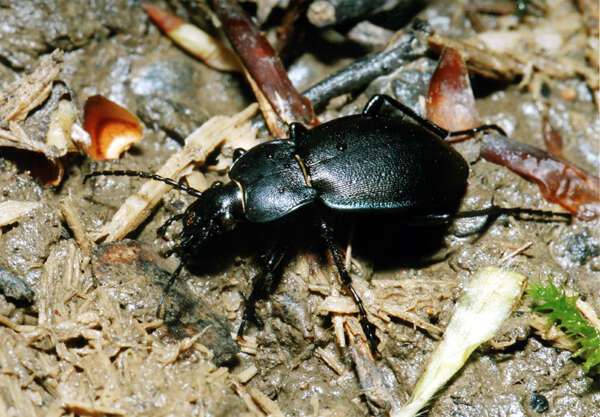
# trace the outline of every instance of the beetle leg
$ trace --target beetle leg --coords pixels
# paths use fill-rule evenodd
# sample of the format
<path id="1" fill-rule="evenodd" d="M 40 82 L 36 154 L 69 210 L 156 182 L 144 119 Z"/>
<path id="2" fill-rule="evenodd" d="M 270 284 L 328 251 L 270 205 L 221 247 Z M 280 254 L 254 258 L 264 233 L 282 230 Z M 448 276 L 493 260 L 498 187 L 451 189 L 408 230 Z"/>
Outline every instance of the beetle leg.
<path id="1" fill-rule="evenodd" d="M 256 302 L 263 297 L 266 290 L 273 291 L 273 286 L 269 279 L 272 279 L 273 274 L 280 264 L 286 252 L 287 247 L 275 247 L 268 256 L 264 256 L 264 260 L 261 272 L 254 276 L 252 283 L 252 290 L 249 297 L 245 301 L 245 307 L 238 332 L 238 338 L 242 338 L 248 321 L 255 323 L 259 328 L 263 327 L 262 320 L 256 315 L 255 306 Z"/>
<path id="2" fill-rule="evenodd" d="M 492 204 L 492 205 L 484 209 L 468 211 L 456 213 L 453 217 L 458 218 L 466 218 L 488 216 L 492 219 L 496 219 L 501 215 L 512 215 L 517 216 L 524 215 L 533 217 L 550 218 L 560 218 L 566 221 L 570 221 L 572 217 L 571 213 L 561 212 L 557 212 L 542 210 L 528 208 L 512 207 L 505 208 Z"/>
<path id="3" fill-rule="evenodd" d="M 431 213 L 429 214 L 412 216 L 401 220 L 403 224 L 405 223 L 412 226 L 432 226 L 445 225 L 451 222 L 454 217 L 454 214 L 443 213 L 441 214 Z"/>
<path id="4" fill-rule="evenodd" d="M 175 280 L 179 275 L 183 267 L 183 263 L 181 262 L 171 276 L 168 282 L 163 291 L 163 293 L 157 307 L 156 316 L 160 318 L 160 312 L 166 298 Z"/>
<path id="5" fill-rule="evenodd" d="M 319 223 L 320 233 L 325 242 L 332 254 L 341 280 L 343 284 L 351 294 L 359 310 L 360 316 L 360 322 L 364 332 L 370 345 L 371 351 L 375 357 L 379 357 L 379 353 L 377 347 L 379 343 L 379 339 L 376 334 L 376 328 L 368 319 L 362 300 L 352 285 L 351 279 L 345 267 L 345 261 L 343 253 L 336 244 L 331 227 L 327 223 L 323 218 L 319 218 Z"/>
<path id="6" fill-rule="evenodd" d="M 448 136 L 449 131 L 424 118 L 419 115 L 409 107 L 389 96 L 384 94 L 377 94 L 372 97 L 365 106 L 362 113 L 371 116 L 379 114 L 382 105 L 386 102 L 399 110 L 403 113 L 411 118 L 420 125 L 436 134 L 442 138 Z"/>
<path id="7" fill-rule="evenodd" d="M 453 220 L 461 218 L 488 217 L 486 221 L 486 225 L 493 223 L 500 215 L 529 216 L 526 220 L 535 220 L 536 217 L 551 221 L 555 221 L 562 219 L 568 222 L 572 217 L 571 213 L 547 211 L 535 209 L 515 207 L 501 207 L 493 204 L 488 207 L 483 209 L 466 211 L 451 214 L 447 213 L 441 214 L 428 214 L 410 217 L 403 220 L 404 223 L 414 226 L 433 226 L 449 224 Z M 479 233 L 479 229 L 473 233 Z"/>
<path id="8" fill-rule="evenodd" d="M 172 223 L 181 219 L 184 215 L 183 213 L 170 217 L 157 231 L 157 233 L 160 237 L 164 237 L 165 234 L 168 228 Z"/>
<path id="9" fill-rule="evenodd" d="M 409 107 L 389 96 L 384 94 L 377 94 L 370 99 L 363 110 L 363 114 L 368 115 L 375 115 L 379 113 L 384 102 L 386 102 L 394 107 L 417 122 L 418 124 L 443 138 L 467 135 L 473 135 L 479 132 L 489 130 L 494 130 L 505 136 L 507 136 L 503 129 L 494 124 L 483 125 L 470 129 L 458 131 L 449 131 L 441 127 L 427 119 L 420 116 Z"/>

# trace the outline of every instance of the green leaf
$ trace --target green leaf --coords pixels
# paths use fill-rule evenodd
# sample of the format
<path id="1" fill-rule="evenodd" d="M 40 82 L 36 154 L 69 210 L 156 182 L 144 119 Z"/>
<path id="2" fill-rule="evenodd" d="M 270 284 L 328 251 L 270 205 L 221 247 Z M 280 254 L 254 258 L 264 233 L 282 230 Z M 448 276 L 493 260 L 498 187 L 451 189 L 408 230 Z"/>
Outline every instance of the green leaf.
<path id="1" fill-rule="evenodd" d="M 548 327 L 555 324 L 567 334 L 579 348 L 573 355 L 574 358 L 580 356 L 586 360 L 583 365 L 584 371 L 588 372 L 592 368 L 600 364 L 600 332 L 594 327 L 584 318 L 576 307 L 576 302 L 579 296 L 566 297 L 563 287 L 559 288 L 553 284 L 551 277 L 548 277 L 548 284 L 545 286 L 540 283 L 531 283 L 528 289 L 528 293 L 531 298 L 540 304 L 534 307 L 534 311 L 543 312 L 548 318 Z"/>

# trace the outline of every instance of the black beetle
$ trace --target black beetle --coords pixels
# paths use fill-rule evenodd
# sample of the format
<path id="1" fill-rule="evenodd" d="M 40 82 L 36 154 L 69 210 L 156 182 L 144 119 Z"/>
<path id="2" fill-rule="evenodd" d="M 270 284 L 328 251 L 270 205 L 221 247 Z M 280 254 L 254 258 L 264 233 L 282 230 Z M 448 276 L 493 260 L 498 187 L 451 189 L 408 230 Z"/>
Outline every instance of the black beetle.
<path id="1" fill-rule="evenodd" d="M 240 222 L 263 223 L 277 223 L 306 205 L 321 207 L 317 220 L 320 233 L 332 254 L 342 282 L 351 294 L 359 309 L 363 329 L 371 345 L 371 350 L 376 354 L 378 340 L 373 326 L 368 319 L 360 297 L 354 289 L 345 267 L 343 254 L 336 244 L 331 227 L 326 219 L 326 212 L 395 212 L 407 223 L 444 223 L 457 216 L 457 209 L 466 190 L 469 165 L 443 138 L 474 133 L 491 128 L 505 134 L 498 126 L 488 125 L 457 132 L 450 132 L 419 116 L 408 107 L 386 95 L 376 95 L 367 104 L 361 114 L 337 118 L 310 130 L 297 123 L 290 125 L 290 139 L 266 142 L 246 151 L 236 150 L 229 174 L 231 181 L 226 184 L 216 183 L 203 193 L 169 179 L 138 171 L 98 171 L 85 176 L 110 175 L 140 176 L 165 182 L 198 197 L 184 212 L 169 219 L 158 231 L 162 235 L 172 222 L 182 219 L 183 225 L 178 244 L 168 254 L 176 253 L 182 260 L 194 254 L 211 238 L 231 230 Z M 277 268 L 286 249 L 277 246 L 265 260 L 262 272 L 253 278 L 253 289 L 247 300 L 238 335 L 242 337 L 247 320 L 259 321 L 255 315 L 254 306 L 265 285 L 265 277 Z M 465 213 L 460 213 L 461 217 L 483 215 L 497 212 L 546 214 L 538 210 L 516 209 L 503 209 L 493 206 L 487 209 Z M 400 118 L 380 115 L 380 108 L 385 101 L 413 119 L 416 123 Z M 167 286 L 166 292 L 182 268 L 181 263 Z"/>

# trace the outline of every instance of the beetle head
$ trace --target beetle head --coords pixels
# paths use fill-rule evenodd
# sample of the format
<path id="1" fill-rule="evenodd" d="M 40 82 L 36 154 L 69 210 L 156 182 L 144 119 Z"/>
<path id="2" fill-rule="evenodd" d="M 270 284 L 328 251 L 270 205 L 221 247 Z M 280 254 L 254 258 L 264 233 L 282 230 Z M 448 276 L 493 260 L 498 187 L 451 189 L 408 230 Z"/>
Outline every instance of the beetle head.
<path id="1" fill-rule="evenodd" d="M 237 223 L 243 218 L 242 201 L 241 192 L 235 183 L 231 182 L 224 185 L 220 183 L 216 183 L 210 188 L 203 192 L 201 196 L 187 208 L 183 216 L 183 227 L 180 237 L 180 248 L 187 253 L 194 252 L 193 248 L 198 248 L 214 237 L 226 232 L 233 230 Z"/>

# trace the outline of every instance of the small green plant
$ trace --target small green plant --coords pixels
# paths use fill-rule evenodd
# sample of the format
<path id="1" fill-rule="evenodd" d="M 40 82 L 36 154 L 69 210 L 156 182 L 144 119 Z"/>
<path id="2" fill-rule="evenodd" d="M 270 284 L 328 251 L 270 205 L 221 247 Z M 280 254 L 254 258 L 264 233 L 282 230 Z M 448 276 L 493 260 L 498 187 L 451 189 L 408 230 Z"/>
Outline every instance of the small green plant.
<path id="1" fill-rule="evenodd" d="M 556 287 L 550 277 L 546 286 L 539 283 L 533 283 L 529 285 L 528 293 L 533 300 L 541 304 L 534 307 L 534 311 L 542 312 L 547 315 L 550 327 L 554 323 L 564 331 L 572 340 L 577 345 L 578 349 L 572 356 L 586 358 L 583 367 L 586 372 L 600 363 L 600 332 L 594 327 L 584 318 L 576 307 L 576 303 L 578 296 L 567 297 L 564 292 L 564 289 Z"/>

